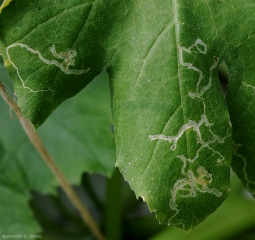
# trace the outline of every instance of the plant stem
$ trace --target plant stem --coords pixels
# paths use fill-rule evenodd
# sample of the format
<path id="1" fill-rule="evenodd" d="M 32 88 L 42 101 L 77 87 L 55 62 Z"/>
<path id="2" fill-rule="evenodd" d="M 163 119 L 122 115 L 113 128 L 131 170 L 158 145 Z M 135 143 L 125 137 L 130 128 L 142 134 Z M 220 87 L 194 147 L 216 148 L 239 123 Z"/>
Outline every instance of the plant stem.
<path id="1" fill-rule="evenodd" d="M 107 182 L 106 192 L 105 217 L 105 225 L 107 237 L 112 240 L 115 240 L 122 239 L 122 209 L 121 198 L 122 194 L 121 189 L 121 176 L 119 171 L 116 167 L 115 170 L 112 176 Z"/>
<path id="2" fill-rule="evenodd" d="M 33 125 L 28 119 L 24 118 L 20 109 L 17 105 L 15 101 L 11 98 L 5 90 L 4 87 L 0 80 L 0 94 L 9 106 L 15 113 L 23 128 L 30 140 L 42 157 L 55 176 L 63 190 L 69 199 L 79 212 L 83 220 L 87 225 L 91 231 L 94 236 L 99 240 L 103 240 L 105 239 L 100 230 L 93 219 L 90 214 L 81 201 L 77 195 L 74 190 L 68 182 L 63 174 L 55 163 L 54 161 L 47 151 L 42 142 L 39 136 L 35 130 Z"/>

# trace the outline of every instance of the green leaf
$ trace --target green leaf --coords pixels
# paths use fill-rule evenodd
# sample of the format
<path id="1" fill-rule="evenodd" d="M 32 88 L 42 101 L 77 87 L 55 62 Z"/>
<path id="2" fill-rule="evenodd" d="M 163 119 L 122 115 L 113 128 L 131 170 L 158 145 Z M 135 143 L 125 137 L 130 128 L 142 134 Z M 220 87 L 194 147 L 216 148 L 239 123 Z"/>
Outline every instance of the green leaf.
<path id="1" fill-rule="evenodd" d="M 188 231 L 201 222 L 225 200 L 230 190 L 229 175 L 232 152 L 232 124 L 235 146 L 233 166 L 250 190 L 255 181 L 252 176 L 254 163 L 252 149 L 254 140 L 253 91 L 252 59 L 253 33 L 253 19 L 254 5 L 252 0 L 246 0 L 242 2 L 226 0 L 191 1 L 183 0 L 162 0 L 134 1 L 102 0 L 93 2 L 77 0 L 73 1 L 52 1 L 45 0 L 38 2 L 29 1 L 23 2 L 13 0 L 3 11 L 0 17 L 0 51 L 13 80 L 19 104 L 24 114 L 38 127 L 61 102 L 77 93 L 91 81 L 100 71 L 105 69 L 109 72 L 111 80 L 113 115 L 117 153 L 117 165 L 135 193 L 143 198 L 160 221 L 182 228 Z M 221 91 L 217 68 L 223 61 L 228 66 L 230 82 L 226 101 Z"/>
<path id="2" fill-rule="evenodd" d="M 254 64 L 254 55 L 252 50 L 255 46 L 254 28 L 253 27 L 255 21 L 252 16 L 255 9 L 255 7 L 252 1 L 246 1 L 243 7 L 239 7 L 238 12 L 242 17 L 240 20 L 237 16 L 228 26 L 228 37 L 232 44 L 236 45 L 235 54 L 236 55 L 227 57 L 227 63 L 229 71 L 229 92 L 227 96 L 227 101 L 230 113 L 232 125 L 233 125 L 233 137 L 234 151 L 232 163 L 232 167 L 242 181 L 243 185 L 255 196 L 255 150 L 254 146 L 255 138 L 255 101 L 254 97 L 255 91 Z M 237 31 L 239 35 L 235 35 Z"/>
<path id="3" fill-rule="evenodd" d="M 40 126 L 56 107 L 66 99 L 75 95 L 89 83 L 95 76 L 99 74 L 106 65 L 102 57 L 106 54 L 105 48 L 114 49 L 114 40 L 111 41 L 110 45 L 103 45 L 102 39 L 107 39 L 110 28 L 103 28 L 107 21 L 108 27 L 111 23 L 111 18 L 116 15 L 109 15 L 105 8 L 104 3 L 97 1 L 95 3 L 87 0 L 64 1 L 58 0 L 53 3 L 49 0 L 39 1 L 27 1 L 23 2 L 15 0 L 11 2 L 2 12 L 0 16 L 0 52 L 5 60 L 5 64 L 14 83 L 15 92 L 18 99 L 18 103 L 25 117 L 30 119 L 36 128 Z M 97 28 L 101 25 L 101 31 Z"/>
<path id="4" fill-rule="evenodd" d="M 131 24 L 124 29 L 122 34 L 126 37 L 125 41 L 131 44 L 125 54 L 125 59 L 133 64 L 128 65 L 124 62 L 114 63 L 120 71 L 114 75 L 113 89 L 115 94 L 113 102 L 116 144 L 117 148 L 117 164 L 124 176 L 129 182 L 132 189 L 147 202 L 151 211 L 155 213 L 160 222 L 164 222 L 187 230 L 191 229 L 203 220 L 219 206 L 226 198 L 230 190 L 229 173 L 232 150 L 231 141 L 231 126 L 226 105 L 217 76 L 217 67 L 224 58 L 224 54 L 218 46 L 220 40 L 215 37 L 215 23 L 210 14 L 211 8 L 218 9 L 217 1 L 211 1 L 210 9 L 205 2 L 199 3 L 191 1 L 171 1 L 148 1 L 145 8 L 144 3 L 136 3 L 136 11 L 129 13 L 129 21 L 137 24 Z"/>
<path id="5" fill-rule="evenodd" d="M 172 0 L 172 4 L 168 4 L 163 1 L 157 2 L 153 1 L 147 2 L 146 11 L 141 4 L 137 6 L 137 11 L 130 15 L 129 19 L 134 18 L 139 29 L 144 29 L 141 33 L 132 26 L 135 33 L 136 39 L 144 39 L 137 53 L 134 46 L 129 53 L 131 58 L 135 59 L 137 72 L 123 64 L 122 79 L 114 82 L 116 95 L 114 108 L 115 114 L 117 157 L 117 164 L 128 181 L 137 194 L 147 201 L 151 211 L 155 211 L 160 221 L 189 230 L 196 225 L 217 208 L 226 197 L 229 190 L 229 165 L 232 151 L 231 142 L 231 125 L 233 125 L 233 138 L 235 145 L 233 167 L 248 189 L 254 194 L 254 185 L 255 181 L 254 172 L 255 161 L 254 156 L 254 89 L 253 67 L 254 57 L 251 53 L 254 41 L 253 36 L 253 19 L 254 5 L 252 1 L 246 0 L 241 7 L 239 2 L 227 1 L 206 1 L 201 2 Z M 221 62 L 225 62 L 229 71 L 229 86 L 227 98 L 231 124 L 225 102 L 221 94 L 217 76 L 217 68 Z M 122 81 L 129 78 L 135 79 L 133 84 L 128 80 Z M 152 12 L 156 5 L 158 11 Z M 131 42 L 132 34 L 127 41 Z M 149 137 L 153 142 L 148 142 Z"/>

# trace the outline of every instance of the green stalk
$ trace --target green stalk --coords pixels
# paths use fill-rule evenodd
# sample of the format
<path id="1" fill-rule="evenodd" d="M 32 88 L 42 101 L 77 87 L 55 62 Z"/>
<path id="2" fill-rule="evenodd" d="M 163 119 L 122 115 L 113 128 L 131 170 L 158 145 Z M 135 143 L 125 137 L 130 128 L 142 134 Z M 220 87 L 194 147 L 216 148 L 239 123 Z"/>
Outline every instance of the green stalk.
<path id="1" fill-rule="evenodd" d="M 106 195 L 105 216 L 105 223 L 106 233 L 107 239 L 115 240 L 119 240 L 122 239 L 122 221 L 121 200 L 121 176 L 118 169 L 116 168 L 111 178 L 109 178 L 107 183 L 106 190 Z"/>

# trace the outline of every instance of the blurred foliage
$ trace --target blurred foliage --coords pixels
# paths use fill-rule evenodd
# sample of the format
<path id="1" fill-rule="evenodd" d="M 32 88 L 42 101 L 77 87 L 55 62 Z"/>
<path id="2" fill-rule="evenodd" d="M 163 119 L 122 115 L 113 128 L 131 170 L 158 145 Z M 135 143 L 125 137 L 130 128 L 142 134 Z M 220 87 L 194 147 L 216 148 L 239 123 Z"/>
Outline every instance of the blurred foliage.
<path id="1" fill-rule="evenodd" d="M 255 202 L 247 191 L 242 186 L 234 173 L 232 176 L 232 190 L 227 200 L 210 216 L 202 223 L 189 233 L 183 232 L 182 230 L 164 225 L 159 225 L 154 215 L 149 213 L 147 206 L 140 198 L 137 200 L 133 192 L 119 174 L 119 179 L 108 179 L 99 175 L 95 175 L 83 174 L 81 185 L 75 189 L 83 200 L 106 233 L 109 229 L 105 228 L 110 225 L 106 220 L 114 222 L 119 219 L 118 230 L 116 225 L 111 225 L 111 230 L 114 231 L 120 231 L 120 235 L 108 239 L 139 240 L 147 239 L 152 240 L 184 240 L 251 240 L 255 240 Z M 58 196 L 44 196 L 34 192 L 30 204 L 37 218 L 44 230 L 43 235 L 43 239 L 55 240 L 70 239 L 79 240 L 90 239 L 87 230 L 84 226 L 75 209 L 70 205 L 62 191 L 58 189 Z M 109 202 L 106 196 L 109 198 L 113 197 L 121 204 L 118 209 L 119 213 L 113 212 L 107 212 L 106 208 L 110 206 L 116 209 L 116 203 Z M 120 186 L 112 189 L 112 196 L 106 194 L 107 186 L 112 185 L 112 181 L 119 181 Z"/>

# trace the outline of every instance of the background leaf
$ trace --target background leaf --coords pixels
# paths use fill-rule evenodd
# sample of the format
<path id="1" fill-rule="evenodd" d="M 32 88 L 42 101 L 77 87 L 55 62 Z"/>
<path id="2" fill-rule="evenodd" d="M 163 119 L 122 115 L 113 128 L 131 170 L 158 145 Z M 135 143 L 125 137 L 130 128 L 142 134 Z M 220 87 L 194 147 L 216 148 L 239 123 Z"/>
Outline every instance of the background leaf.
<path id="1" fill-rule="evenodd" d="M 49 121 L 40 129 L 39 133 L 48 149 L 71 184 L 79 184 L 81 175 L 84 171 L 92 173 L 99 173 L 108 176 L 110 176 L 114 168 L 115 158 L 115 149 L 112 134 L 112 127 L 110 109 L 110 98 L 107 74 L 103 73 L 97 78 L 83 91 L 74 99 L 64 103 L 54 113 Z M 34 190 L 44 194 L 55 193 L 55 188 L 57 185 L 55 178 L 28 140 L 15 116 L 11 119 L 10 111 L 3 99 L 0 103 L 1 118 L 0 131 L 0 193 L 1 197 L 0 222 L 0 234 L 34 234 L 40 231 L 39 226 L 34 222 L 31 211 L 28 207 L 28 202 L 30 198 L 30 190 Z M 3 68 L 1 63 L 0 79 L 5 78 L 5 82 L 10 81 Z M 10 87 L 6 90 L 11 92 Z"/>
<path id="2" fill-rule="evenodd" d="M 227 96 L 227 102 L 233 127 L 233 137 L 234 151 L 232 163 L 232 167 L 246 188 L 255 196 L 255 177 L 254 173 L 255 169 L 255 151 L 254 147 L 255 137 L 255 124 L 254 120 L 255 116 L 255 109 L 254 92 L 255 88 L 254 69 L 254 53 L 252 49 L 254 48 L 254 25 L 255 21 L 253 17 L 255 6 L 253 1 L 245 1 L 241 7 L 238 2 L 231 7 L 236 10 L 232 13 L 235 18 L 231 18 L 225 28 L 227 41 L 233 46 L 233 55 L 229 54 L 228 49 L 226 49 L 226 62 L 229 72 L 229 88 Z M 237 11 L 239 16 L 243 16 L 240 19 L 237 15 Z"/>
<path id="3" fill-rule="evenodd" d="M 6 153 L 1 140 L 0 143 L 1 152 L 0 157 L 0 192 L 1 196 L 0 203 L 0 215 L 1 213 L 0 222 L 0 236 L 6 235 L 35 234 L 42 230 L 36 222 L 34 221 L 32 212 L 28 205 L 28 201 L 30 200 L 29 185 L 27 185 L 27 179 L 25 178 L 23 170 L 16 156 L 10 152 Z"/>

